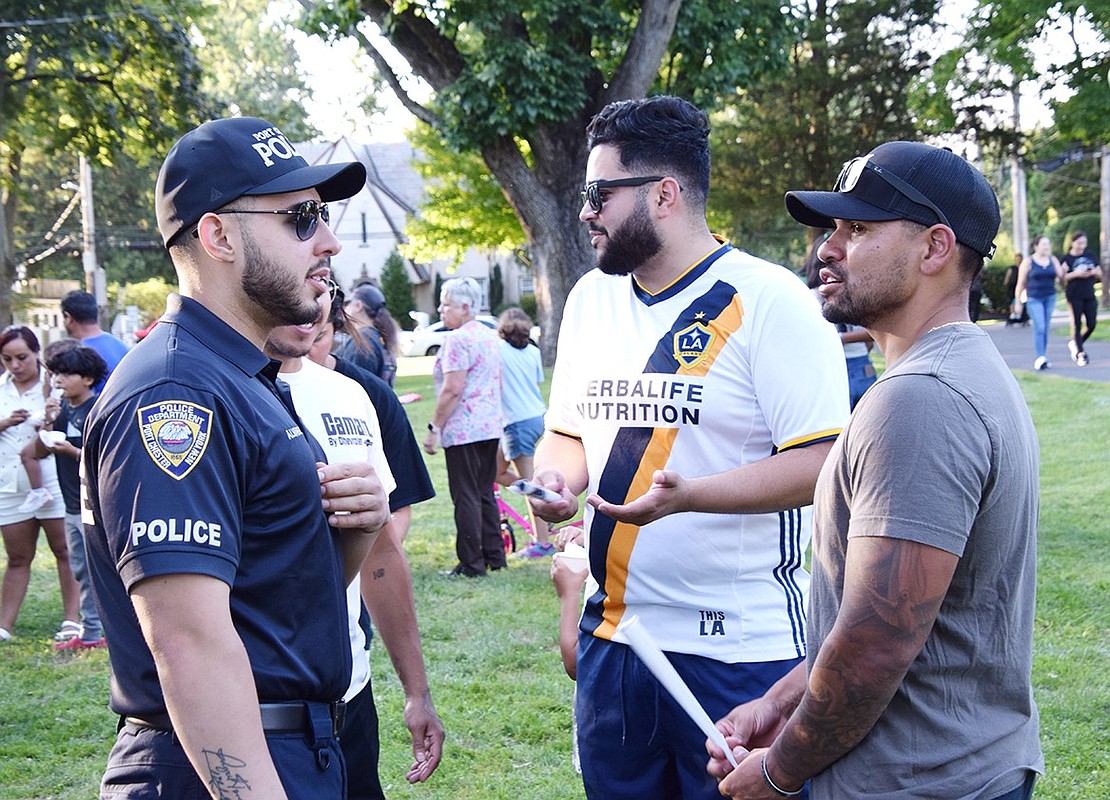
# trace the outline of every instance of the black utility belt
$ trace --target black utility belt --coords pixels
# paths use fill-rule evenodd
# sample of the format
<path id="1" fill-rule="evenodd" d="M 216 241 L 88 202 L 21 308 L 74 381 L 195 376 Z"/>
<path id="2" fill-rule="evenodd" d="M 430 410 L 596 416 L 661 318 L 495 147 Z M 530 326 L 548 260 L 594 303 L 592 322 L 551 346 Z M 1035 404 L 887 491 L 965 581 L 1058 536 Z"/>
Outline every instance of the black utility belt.
<path id="1" fill-rule="evenodd" d="M 302 701 L 277 703 L 259 703 L 263 733 L 282 733 L 311 732 L 309 703 Z M 173 728 L 169 715 L 164 713 L 139 716 L 124 716 L 123 722 L 150 729 L 172 732 Z M 313 706 L 326 706 L 332 722 L 332 734 L 338 736 L 344 725 L 346 704 L 343 700 L 327 703 L 312 703 Z"/>

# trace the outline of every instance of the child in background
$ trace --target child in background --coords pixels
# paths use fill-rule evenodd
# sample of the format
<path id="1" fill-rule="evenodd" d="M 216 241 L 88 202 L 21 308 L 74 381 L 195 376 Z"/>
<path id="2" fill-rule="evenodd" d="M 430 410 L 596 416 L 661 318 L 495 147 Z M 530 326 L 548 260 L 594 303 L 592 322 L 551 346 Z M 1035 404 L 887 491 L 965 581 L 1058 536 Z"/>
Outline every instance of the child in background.
<path id="1" fill-rule="evenodd" d="M 30 488 L 18 510 L 25 513 L 32 513 L 51 502 L 54 498 L 48 489 L 44 487 L 41 469 L 35 447 L 37 440 L 31 440 L 21 452 L 21 463 L 28 477 Z M 53 386 L 48 366 L 43 388 L 46 399 L 44 411 L 29 418 L 32 424 L 42 435 L 43 430 L 50 431 L 50 424 L 57 415 L 60 406 L 61 390 Z M 45 346 L 43 353 L 43 365 L 53 356 L 65 349 L 79 346 L 75 339 L 62 339 Z"/>
<path id="2" fill-rule="evenodd" d="M 65 504 L 65 525 L 71 569 L 79 584 L 81 616 L 79 634 L 54 645 L 59 650 L 79 650 L 106 646 L 91 586 L 86 561 L 83 530 L 80 517 L 80 479 L 79 474 L 84 422 L 96 399 L 93 389 L 107 373 L 107 364 L 93 348 L 76 345 L 47 352 L 46 365 L 52 374 L 53 387 L 61 391 L 60 404 L 52 421 L 52 431 L 43 431 L 31 444 L 36 459 L 54 454 L 59 485 Z M 49 420 L 51 404 L 60 402 L 52 397 L 47 403 Z M 52 438 L 45 434 L 54 432 L 62 435 Z"/>

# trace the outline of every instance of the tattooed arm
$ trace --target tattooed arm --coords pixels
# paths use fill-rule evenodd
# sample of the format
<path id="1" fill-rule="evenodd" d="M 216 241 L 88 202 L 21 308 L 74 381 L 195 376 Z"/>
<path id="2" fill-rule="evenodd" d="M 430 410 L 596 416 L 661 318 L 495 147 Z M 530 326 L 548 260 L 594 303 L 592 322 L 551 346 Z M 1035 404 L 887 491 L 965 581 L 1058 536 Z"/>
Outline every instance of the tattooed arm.
<path id="1" fill-rule="evenodd" d="M 179 574 L 149 578 L 137 584 L 130 594 L 146 641 L 154 657 L 162 689 L 174 728 L 195 770 L 214 798 L 261 798 L 283 800 L 287 797 L 275 769 L 264 738 L 254 679 L 245 649 L 231 622 L 228 585 L 214 578 L 195 574 Z"/>
<path id="2" fill-rule="evenodd" d="M 759 765 L 766 754 L 766 767 L 772 780 L 781 788 L 791 791 L 848 753 L 865 737 L 882 714 L 929 635 L 959 559 L 955 555 L 911 541 L 888 538 L 870 537 L 850 539 L 846 558 L 843 601 L 836 623 L 820 650 L 799 705 L 770 750 L 757 750 L 720 783 L 722 794 L 753 799 L 774 797 L 763 780 Z"/>

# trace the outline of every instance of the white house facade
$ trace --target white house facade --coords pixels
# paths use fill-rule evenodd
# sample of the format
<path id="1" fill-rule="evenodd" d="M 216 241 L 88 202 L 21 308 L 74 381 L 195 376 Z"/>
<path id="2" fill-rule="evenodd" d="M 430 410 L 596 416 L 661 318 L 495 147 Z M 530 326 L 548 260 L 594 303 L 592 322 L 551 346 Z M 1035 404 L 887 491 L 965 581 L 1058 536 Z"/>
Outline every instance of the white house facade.
<path id="1" fill-rule="evenodd" d="M 404 228 L 409 219 L 416 214 L 423 197 L 424 182 L 412 165 L 420 155 L 408 142 L 360 144 L 343 137 L 333 142 L 295 144 L 299 154 L 312 164 L 359 161 L 367 168 L 367 180 L 364 189 L 349 200 L 329 203 L 332 229 L 344 247 L 332 261 L 333 279 L 346 291 L 356 284 L 368 280 L 379 284 L 386 258 L 404 241 Z M 514 303 L 531 290 L 531 277 L 511 254 L 470 250 L 454 270 L 448 261 L 419 264 L 406 259 L 405 263 L 413 289 L 416 311 L 434 315 L 439 300 L 433 296 L 437 274 L 443 277 L 472 277 L 483 287 L 483 311 L 489 311 L 488 293 L 491 274 L 496 263 L 501 266 L 505 302 Z"/>

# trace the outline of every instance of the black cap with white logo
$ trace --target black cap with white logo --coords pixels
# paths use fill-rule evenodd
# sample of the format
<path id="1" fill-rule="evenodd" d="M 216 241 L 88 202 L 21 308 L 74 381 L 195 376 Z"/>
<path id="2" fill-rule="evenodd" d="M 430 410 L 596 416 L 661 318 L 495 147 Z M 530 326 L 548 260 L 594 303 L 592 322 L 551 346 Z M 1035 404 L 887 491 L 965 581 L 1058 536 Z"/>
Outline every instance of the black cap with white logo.
<path id="1" fill-rule="evenodd" d="M 193 228 L 204 214 L 221 208 L 239 197 L 276 194 L 316 188 L 323 202 L 339 200 L 353 196 L 364 186 L 366 174 L 365 167 L 359 162 L 310 165 L 300 156 L 280 130 L 264 120 L 248 117 L 211 120 L 184 135 L 168 153 L 158 177 L 155 202 L 159 229 L 166 247 L 182 232 Z"/>
<path id="2" fill-rule="evenodd" d="M 1000 224 L 999 205 L 994 191 L 980 172 L 964 159 L 947 149 L 916 142 L 889 142 L 876 147 L 869 155 L 848 161 L 833 191 L 791 191 L 786 194 L 786 208 L 793 218 L 804 224 L 821 228 L 835 228 L 833 220 L 880 221 L 903 219 L 930 226 L 939 222 L 951 228 L 957 240 L 987 258 L 994 254 L 994 239 Z"/>

